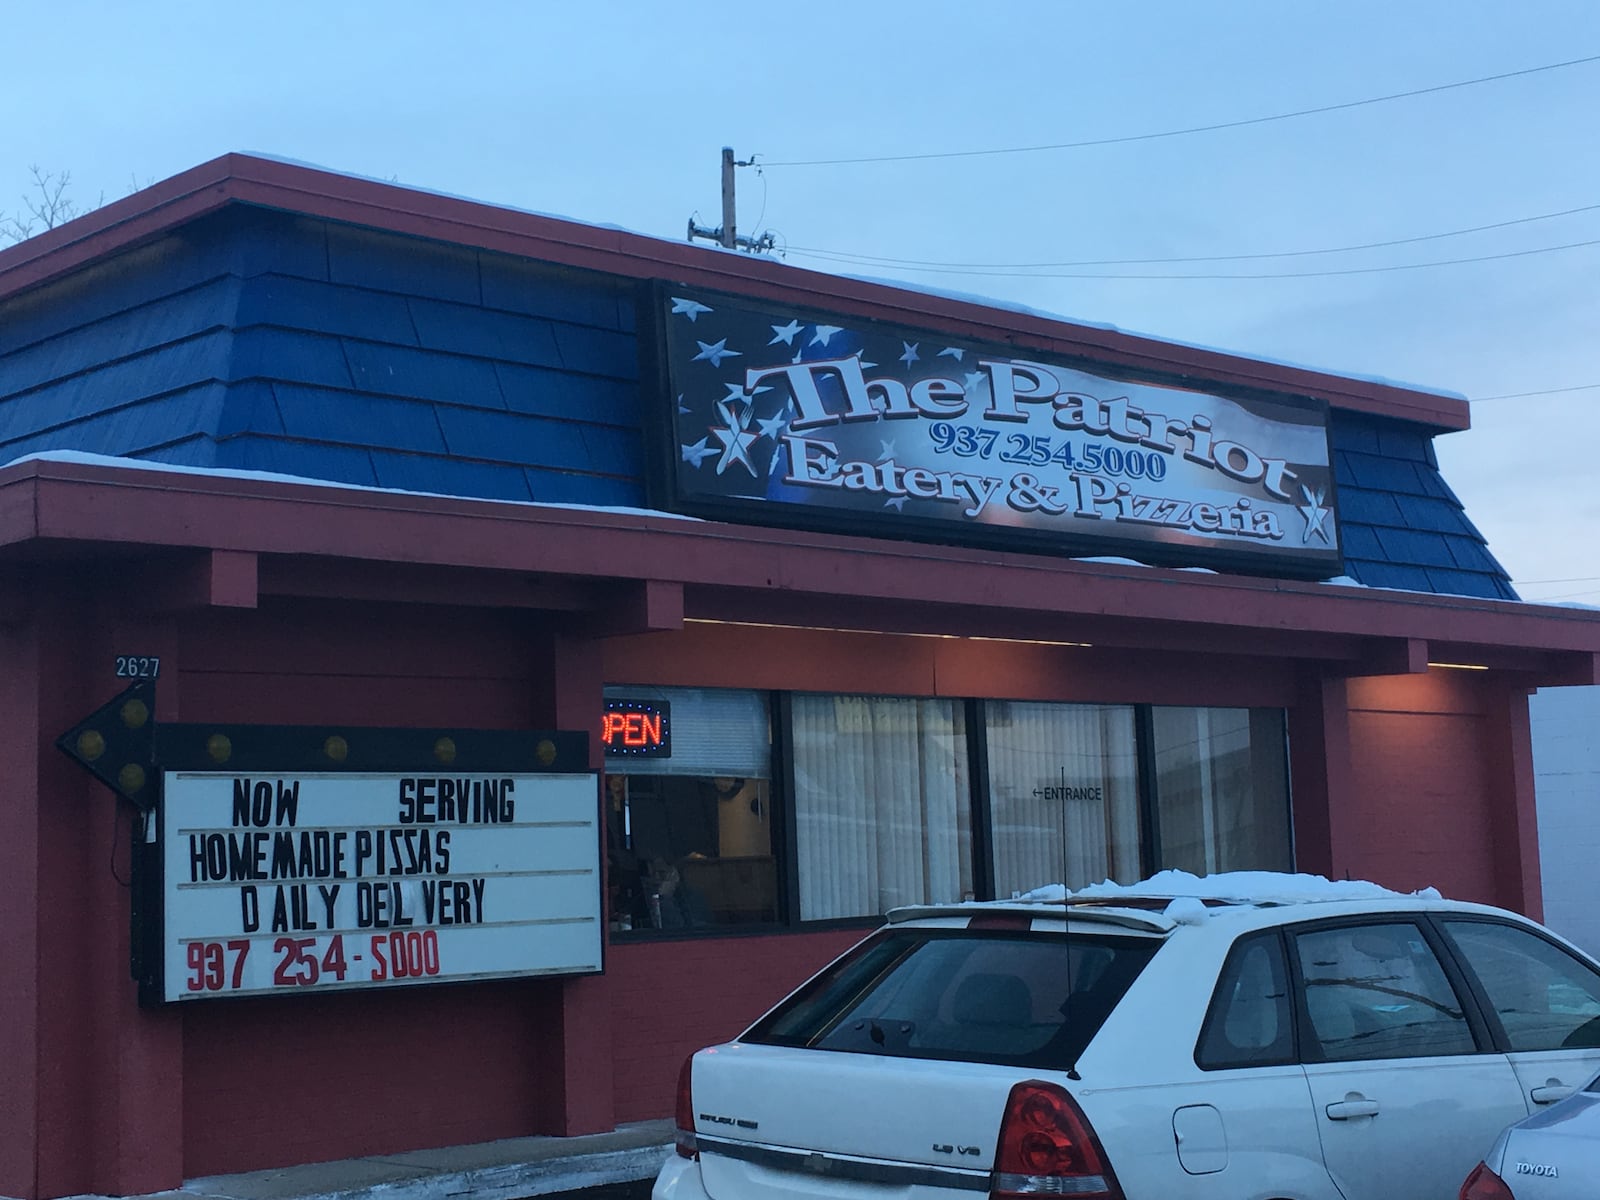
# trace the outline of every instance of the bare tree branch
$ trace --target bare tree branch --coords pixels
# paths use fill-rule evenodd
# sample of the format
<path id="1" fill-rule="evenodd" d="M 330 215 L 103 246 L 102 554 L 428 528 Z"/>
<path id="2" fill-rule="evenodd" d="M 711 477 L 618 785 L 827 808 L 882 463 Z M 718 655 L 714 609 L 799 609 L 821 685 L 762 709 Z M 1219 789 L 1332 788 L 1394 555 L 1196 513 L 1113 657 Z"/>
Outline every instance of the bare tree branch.
<path id="1" fill-rule="evenodd" d="M 0 211 L 0 239 L 18 242 L 65 223 L 89 210 L 80 208 L 68 194 L 71 177 L 68 171 L 46 171 L 33 164 L 29 169 L 32 181 L 31 190 L 21 196 L 22 207 L 14 212 Z"/>

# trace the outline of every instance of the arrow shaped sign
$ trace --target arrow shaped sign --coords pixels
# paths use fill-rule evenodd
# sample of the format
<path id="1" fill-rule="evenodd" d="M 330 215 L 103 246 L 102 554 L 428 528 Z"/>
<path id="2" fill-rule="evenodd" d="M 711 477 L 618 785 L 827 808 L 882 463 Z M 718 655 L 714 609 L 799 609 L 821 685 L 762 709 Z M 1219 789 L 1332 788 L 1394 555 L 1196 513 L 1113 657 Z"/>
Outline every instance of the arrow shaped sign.
<path id="1" fill-rule="evenodd" d="M 57 746 L 119 795 L 146 812 L 155 805 L 154 732 L 154 681 L 140 679 L 57 739 Z"/>

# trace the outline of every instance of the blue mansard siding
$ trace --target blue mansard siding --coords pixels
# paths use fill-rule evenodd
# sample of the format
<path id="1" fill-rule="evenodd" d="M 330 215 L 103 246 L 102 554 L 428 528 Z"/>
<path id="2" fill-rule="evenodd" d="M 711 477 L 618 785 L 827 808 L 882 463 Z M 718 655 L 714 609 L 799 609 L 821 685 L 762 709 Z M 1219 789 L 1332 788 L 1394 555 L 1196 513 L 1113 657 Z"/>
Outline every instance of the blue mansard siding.
<path id="1" fill-rule="evenodd" d="M 1491 555 L 1483 537 L 1467 517 L 1461 503 L 1440 474 L 1431 436 L 1404 423 L 1337 411 L 1332 415 L 1336 478 L 1347 574 L 1370 586 L 1501 599 L 1518 599 L 1506 572 Z"/>
<path id="2" fill-rule="evenodd" d="M 642 412 L 632 281 L 264 210 L 233 208 L 55 283 L 0 303 L 0 462 L 38 451 L 68 449 L 196 466 L 269 471 L 349 483 L 464 496 L 557 503 L 644 505 Z M 1515 599 L 1506 576 L 1440 476 L 1429 435 L 1399 422 L 1336 412 L 1333 433 L 1348 575 L 1371 586 Z"/>
<path id="3" fill-rule="evenodd" d="M 273 471 L 358 484 L 507 499 L 596 504 L 642 505 L 642 442 L 633 283 L 275 213 L 235 209 L 77 276 L 0 305 L 0 461 L 47 449 L 71 449 L 187 465 Z"/>

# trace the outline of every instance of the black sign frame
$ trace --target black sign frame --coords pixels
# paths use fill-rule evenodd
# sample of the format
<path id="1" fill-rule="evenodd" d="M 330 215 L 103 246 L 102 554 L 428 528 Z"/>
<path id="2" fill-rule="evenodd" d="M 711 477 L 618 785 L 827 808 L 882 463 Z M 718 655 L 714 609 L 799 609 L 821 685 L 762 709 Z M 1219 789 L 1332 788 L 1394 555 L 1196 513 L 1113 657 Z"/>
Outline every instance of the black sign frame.
<path id="1" fill-rule="evenodd" d="M 1087 356 L 1050 352 L 850 315 L 661 280 L 643 282 L 638 296 L 641 387 L 645 399 L 646 465 L 645 478 L 649 505 L 658 509 L 714 520 L 848 536 L 862 536 L 1053 555 L 1060 557 L 1124 557 L 1155 566 L 1202 567 L 1256 576 L 1318 580 L 1344 574 L 1343 521 L 1338 505 L 1330 406 L 1321 398 L 1285 391 L 1245 386 L 1181 372 L 1133 367 Z M 1224 544 L 1156 541 L 1101 532 L 1049 531 L 903 515 L 883 516 L 860 510 L 688 492 L 679 485 L 679 394 L 673 374 L 669 306 L 675 296 L 814 325 L 838 325 L 886 338 L 951 345 L 999 359 L 1027 359 L 1092 375 L 1107 382 L 1158 386 L 1249 405 L 1270 406 L 1300 413 L 1321 427 L 1327 465 L 1319 500 L 1332 515 L 1333 539 L 1314 556 L 1287 550 L 1235 550 Z"/>
<path id="2" fill-rule="evenodd" d="M 166 999 L 165 807 L 162 783 L 166 772 L 192 771 L 297 774 L 482 773 L 588 775 L 596 777 L 596 835 L 603 837 L 603 815 L 599 809 L 599 772 L 589 766 L 589 732 L 570 731 L 429 729 L 356 726 L 292 726 L 174 723 L 154 727 L 153 800 L 135 826 L 131 886 L 130 968 L 140 1007 L 159 1008 L 193 1002 Z M 463 986 L 475 979 L 447 978 L 409 982 L 404 988 Z M 562 971 L 558 977 L 605 973 L 609 944 L 602 930 L 599 967 L 592 971 Z M 605 913 L 603 842 L 595 880 L 601 922 Z M 264 998 L 261 992 L 207 997 L 207 1002 L 237 1002 Z M 337 994 L 369 992 L 371 987 L 338 988 Z M 276 996 L 301 994 L 289 988 Z"/>

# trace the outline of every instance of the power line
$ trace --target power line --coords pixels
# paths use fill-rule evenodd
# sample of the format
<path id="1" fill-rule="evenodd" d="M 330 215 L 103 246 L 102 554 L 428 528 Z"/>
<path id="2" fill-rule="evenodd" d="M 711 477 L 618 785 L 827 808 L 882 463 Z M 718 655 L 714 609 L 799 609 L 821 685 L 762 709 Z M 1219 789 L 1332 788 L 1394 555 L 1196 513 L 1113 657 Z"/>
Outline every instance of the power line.
<path id="1" fill-rule="evenodd" d="M 1517 393 L 1495 395 L 1471 398 L 1473 403 L 1477 402 L 1518 398 L 1534 397 L 1574 392 L 1600 388 L 1600 382 L 1586 384 Z"/>
<path id="2" fill-rule="evenodd" d="M 1600 204 L 1592 204 L 1551 213 L 1511 219 L 1475 226 L 1424 235 L 1342 246 L 1291 251 L 1160 258 L 1134 258 L 1026 263 L 969 263 L 928 260 L 912 260 L 801 246 L 785 248 L 797 253 L 836 255 L 865 265 L 930 267 L 949 270 L 964 269 L 988 269 L 1026 271 L 1049 268 L 1124 265 L 1149 265 L 1239 261 L 1312 256 L 1386 248 L 1443 239 L 1559 218 L 1600 209 Z"/>
<path id="3" fill-rule="evenodd" d="M 986 277 L 1034 279 L 1084 279 L 1164 281 L 1189 280 L 1249 280 L 1314 278 L 1376 274 L 1501 260 L 1545 254 L 1600 245 L 1600 238 L 1504 253 L 1443 260 L 1369 267 L 1296 272 L 1176 274 L 1081 272 L 1061 273 L 1057 272 L 921 267 L 901 265 L 897 269 L 922 273 L 967 275 Z M 790 250 L 795 256 L 855 266 L 881 266 L 885 264 L 862 261 L 852 256 L 827 252 Z"/>
<path id="4" fill-rule="evenodd" d="M 1132 143 L 1238 128 L 1373 105 L 1597 62 L 1600 54 L 1528 68 L 1357 100 L 1258 117 L 1141 134 L 1030 146 L 973 150 L 808 160 L 770 161 L 762 164 L 767 167 L 799 167 L 962 158 L 1031 153 Z"/>
<path id="5" fill-rule="evenodd" d="M 1600 582 L 1600 576 L 1593 577 L 1577 577 L 1558 579 L 1532 580 L 1520 580 L 1514 581 L 1518 587 L 1529 586 L 1564 584 L 1578 582 Z"/>
<path id="6" fill-rule="evenodd" d="M 1586 596 L 1600 594 L 1600 589 L 1589 590 L 1563 594 L 1555 596 L 1533 598 L 1532 603 L 1554 603 Z"/>

